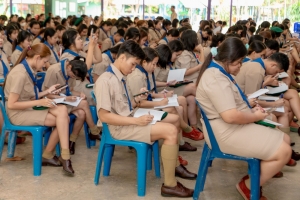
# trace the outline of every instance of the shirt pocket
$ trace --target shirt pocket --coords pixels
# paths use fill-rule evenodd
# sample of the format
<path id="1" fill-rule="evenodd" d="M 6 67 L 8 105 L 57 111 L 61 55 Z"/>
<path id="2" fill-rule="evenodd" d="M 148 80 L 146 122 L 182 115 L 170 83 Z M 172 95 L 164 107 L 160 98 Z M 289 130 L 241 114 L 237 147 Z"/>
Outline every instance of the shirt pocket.
<path id="1" fill-rule="evenodd" d="M 21 97 L 19 97 L 23 100 L 29 100 L 33 98 L 34 100 L 35 98 L 34 85 L 31 84 L 27 82 L 24 86 L 23 90 L 24 88 L 23 92 L 22 90 Z"/>
<path id="2" fill-rule="evenodd" d="M 126 96 L 125 92 L 121 92 L 116 95 L 115 104 L 114 106 L 117 113 L 121 115 L 123 115 L 121 114 L 129 111 L 129 105 L 127 95 Z"/>

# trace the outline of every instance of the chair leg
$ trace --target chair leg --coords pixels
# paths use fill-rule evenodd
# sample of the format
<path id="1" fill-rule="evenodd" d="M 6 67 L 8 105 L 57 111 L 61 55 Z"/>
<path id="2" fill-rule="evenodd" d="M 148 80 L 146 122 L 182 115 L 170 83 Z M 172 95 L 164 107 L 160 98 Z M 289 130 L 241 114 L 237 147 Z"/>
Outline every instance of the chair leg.
<path id="1" fill-rule="evenodd" d="M 97 124 L 98 119 L 97 114 L 97 112 L 95 106 L 90 106 L 90 108 L 91 114 L 95 125 L 96 124 Z M 90 146 L 96 146 L 96 140 L 90 140 Z"/>
<path id="2" fill-rule="evenodd" d="M 4 127 L 2 127 L 2 132 L 0 138 L 0 163 L 1 161 L 2 153 L 3 151 L 5 138 L 6 132 Z"/>
<path id="3" fill-rule="evenodd" d="M 136 149 L 137 153 L 137 189 L 138 196 L 145 196 L 146 188 L 146 170 L 147 154 L 148 148 L 146 147 L 142 147 L 144 148 L 140 148 Z"/>
<path id="4" fill-rule="evenodd" d="M 152 170 L 152 148 L 149 144 L 149 148 L 147 150 L 147 170 L 150 170 L 148 171 Z"/>
<path id="5" fill-rule="evenodd" d="M 159 146 L 158 141 L 154 141 L 156 142 L 152 145 L 152 148 L 154 159 L 155 174 L 157 178 L 160 178 L 161 177 L 160 172 L 160 161 L 159 150 Z"/>
<path id="6" fill-rule="evenodd" d="M 42 133 L 37 131 L 38 132 L 32 133 L 33 143 L 33 172 L 34 176 L 39 176 L 41 175 L 42 163 L 42 138 L 43 134 Z"/>
<path id="7" fill-rule="evenodd" d="M 105 147 L 104 162 L 103 176 L 108 176 L 110 175 L 110 171 L 111 165 L 113 154 L 114 149 L 114 145 L 110 145 L 106 144 Z"/>
<path id="8" fill-rule="evenodd" d="M 198 174 L 195 186 L 194 192 L 193 199 L 198 199 L 199 197 L 200 192 L 202 192 L 204 188 L 207 172 L 208 167 L 209 163 L 210 155 L 210 150 L 207 145 L 206 142 L 203 149 L 203 150 L 201 159 L 199 167 Z"/>
<path id="9" fill-rule="evenodd" d="M 250 168 L 250 174 L 251 180 L 250 178 L 251 190 L 251 200 L 259 200 L 260 198 L 260 161 L 255 159 L 248 162 L 249 165 L 251 165 Z"/>
<path id="10" fill-rule="evenodd" d="M 47 146 L 51 133 L 51 131 L 49 131 L 45 133 L 44 136 L 44 146 Z"/>
<path id="11" fill-rule="evenodd" d="M 90 149 L 91 148 L 90 145 L 89 132 L 87 123 L 85 121 L 84 126 L 84 131 L 86 143 L 87 148 Z"/>
<path id="12" fill-rule="evenodd" d="M 98 152 L 98 156 L 96 165 L 96 169 L 95 173 L 94 180 L 95 185 L 98 185 L 100 177 L 100 175 L 102 164 L 104 154 L 105 150 L 105 143 L 103 140 L 100 144 L 99 150 Z"/>
<path id="13" fill-rule="evenodd" d="M 15 131 L 11 131 L 9 134 L 8 141 L 7 154 L 7 158 L 13 158 L 14 156 L 16 146 L 17 132 Z"/>

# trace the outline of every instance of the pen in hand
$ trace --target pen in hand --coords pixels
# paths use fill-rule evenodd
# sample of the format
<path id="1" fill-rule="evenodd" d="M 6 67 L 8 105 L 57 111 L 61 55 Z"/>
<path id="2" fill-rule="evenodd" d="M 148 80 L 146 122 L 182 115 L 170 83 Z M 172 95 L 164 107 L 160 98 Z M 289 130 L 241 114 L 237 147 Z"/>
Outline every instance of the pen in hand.
<path id="1" fill-rule="evenodd" d="M 57 107 L 56 103 L 52 101 L 51 104 L 55 106 L 56 107 Z M 49 98 L 45 97 L 43 98 L 47 99 Z"/>

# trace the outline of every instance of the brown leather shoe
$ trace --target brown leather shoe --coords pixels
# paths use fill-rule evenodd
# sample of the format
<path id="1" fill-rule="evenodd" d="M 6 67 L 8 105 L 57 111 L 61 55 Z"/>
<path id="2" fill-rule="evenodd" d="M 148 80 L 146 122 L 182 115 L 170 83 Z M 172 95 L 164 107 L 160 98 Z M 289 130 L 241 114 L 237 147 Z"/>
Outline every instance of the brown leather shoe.
<path id="1" fill-rule="evenodd" d="M 192 173 L 187 170 L 184 166 L 180 164 L 179 166 L 175 168 L 175 176 L 176 176 L 180 177 L 184 179 L 188 179 L 193 180 L 197 178 L 197 174 Z"/>
<path id="2" fill-rule="evenodd" d="M 184 186 L 179 182 L 176 183 L 178 184 L 174 187 L 169 187 L 162 184 L 161 191 L 161 195 L 165 197 L 192 197 L 194 192 L 194 190 L 193 189 L 189 189 Z"/>
<path id="3" fill-rule="evenodd" d="M 73 155 L 75 154 L 75 142 L 69 141 L 69 144 L 70 154 Z"/>
<path id="4" fill-rule="evenodd" d="M 42 158 L 42 166 L 51 166 L 58 167 L 62 166 L 62 165 L 58 158 L 56 157 L 58 156 L 54 156 L 54 157 L 50 159 Z"/>
<path id="5" fill-rule="evenodd" d="M 94 135 L 90 133 L 89 134 L 89 138 L 92 140 L 101 140 L 101 135 L 100 134 L 96 135 Z"/>
<path id="6" fill-rule="evenodd" d="M 62 164 L 64 172 L 66 172 L 67 175 L 69 175 L 73 176 L 75 172 L 74 171 L 72 167 L 71 161 L 70 159 L 68 160 L 64 160 L 61 156 L 58 158 L 59 160 Z"/>
<path id="7" fill-rule="evenodd" d="M 179 151 L 197 151 L 197 148 L 190 145 L 190 143 L 186 142 L 185 141 L 184 145 L 179 145 Z"/>

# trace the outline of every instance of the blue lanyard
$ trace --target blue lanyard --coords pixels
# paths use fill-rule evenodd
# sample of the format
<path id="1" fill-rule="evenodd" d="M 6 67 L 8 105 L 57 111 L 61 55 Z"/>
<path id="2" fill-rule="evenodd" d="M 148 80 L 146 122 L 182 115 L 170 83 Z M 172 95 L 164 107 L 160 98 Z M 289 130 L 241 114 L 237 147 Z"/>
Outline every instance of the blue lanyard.
<path id="1" fill-rule="evenodd" d="M 106 33 L 102 27 L 99 28 L 103 30 L 102 31 L 106 34 L 107 38 L 109 37 L 107 33 Z"/>
<path id="2" fill-rule="evenodd" d="M 114 62 L 114 58 L 113 60 L 110 50 L 108 50 L 105 52 L 103 53 L 106 54 L 108 56 L 112 63 Z"/>
<path id="3" fill-rule="evenodd" d="M 242 62 L 244 63 L 250 61 L 252 59 L 245 57 Z"/>
<path id="4" fill-rule="evenodd" d="M 212 61 L 211 61 L 209 66 L 207 67 L 210 68 L 216 68 L 220 70 L 220 72 L 221 72 L 231 80 L 235 85 L 239 91 L 239 92 L 241 96 L 244 101 L 248 106 L 250 109 L 251 107 L 246 96 L 240 88 L 236 82 L 233 78 L 229 73 L 225 71 L 225 69 L 216 63 Z"/>
<path id="5" fill-rule="evenodd" d="M 166 37 L 164 37 L 163 40 L 165 40 L 167 44 L 169 43 Z"/>
<path id="6" fill-rule="evenodd" d="M 34 85 L 35 98 L 37 101 L 38 97 L 38 93 L 37 82 L 36 76 L 34 76 L 25 58 L 21 63 L 22 64 L 23 64 L 26 70 L 32 81 Z"/>
<path id="7" fill-rule="evenodd" d="M 89 40 L 88 36 L 85 40 L 85 41 L 89 41 Z"/>
<path id="8" fill-rule="evenodd" d="M 24 50 L 18 45 L 17 44 L 16 49 L 19 50 L 21 52 Z"/>
<path id="9" fill-rule="evenodd" d="M 42 40 L 42 37 L 39 35 L 36 37 L 41 40 Z"/>
<path id="10" fill-rule="evenodd" d="M 35 36 L 36 35 L 32 33 L 30 29 L 28 29 L 28 31 L 31 35 Z"/>
<path id="11" fill-rule="evenodd" d="M 66 83 L 66 84 L 68 87 L 66 87 L 66 94 L 67 96 L 71 96 L 70 90 L 68 84 L 68 81 L 70 77 L 66 75 L 65 70 L 65 64 L 66 58 L 65 60 L 61 60 L 60 62 L 61 64 L 61 68 L 64 79 L 65 77 Z"/>
<path id="12" fill-rule="evenodd" d="M 167 29 L 164 27 L 162 27 L 164 31 L 165 30 L 167 33 Z"/>
<path id="13" fill-rule="evenodd" d="M 149 78 L 148 73 L 142 66 L 138 65 L 136 68 L 138 69 L 146 75 L 147 83 L 147 90 L 150 91 L 151 91 L 151 86 Z M 153 72 L 152 75 L 153 80 L 154 88 L 155 93 L 157 93 L 156 86 L 155 77 Z M 147 100 L 150 101 L 152 101 L 152 97 L 151 94 L 148 94 Z"/>
<path id="14" fill-rule="evenodd" d="M 59 62 L 59 60 L 58 56 L 54 50 L 54 47 L 50 45 L 46 40 L 44 43 L 44 44 L 50 48 L 50 49 L 53 53 L 57 62 Z"/>
<path id="15" fill-rule="evenodd" d="M 76 57 L 77 56 L 81 56 L 79 54 L 69 49 L 65 49 L 64 52 L 64 53 L 68 53 Z"/>
<path id="16" fill-rule="evenodd" d="M 197 62 L 197 64 L 201 64 L 200 63 L 197 57 L 196 58 L 196 54 L 193 52 L 192 52 Z"/>
<path id="17" fill-rule="evenodd" d="M 5 79 L 8 73 L 8 69 L 5 63 L 2 58 L 2 54 L 0 54 L 0 58 L 3 69 L 3 74 Z"/>
<path id="18" fill-rule="evenodd" d="M 109 37 L 111 41 L 113 46 L 115 45 L 115 42 L 113 36 L 111 36 Z"/>
<path id="19" fill-rule="evenodd" d="M 170 70 L 173 70 L 173 64 L 174 63 L 170 62 L 168 64 L 170 68 Z"/>
<path id="20" fill-rule="evenodd" d="M 149 42 L 147 40 L 144 44 L 145 47 L 148 47 L 149 46 Z"/>
<path id="21" fill-rule="evenodd" d="M 126 93 L 129 106 L 130 111 L 134 110 L 133 109 L 131 104 L 130 97 L 129 97 L 127 89 L 125 80 L 123 79 L 122 78 L 122 82 L 124 86 Z M 113 71 L 111 66 L 109 65 L 106 71 L 111 73 L 115 75 L 115 73 Z"/>
<path id="22" fill-rule="evenodd" d="M 266 70 L 265 65 L 262 59 L 263 58 L 258 58 L 254 60 L 251 62 L 255 62 L 260 63 L 261 67 L 265 70 Z"/>
<path id="23" fill-rule="evenodd" d="M 124 38 L 120 38 L 122 39 L 119 41 L 124 43 L 125 42 Z"/>

